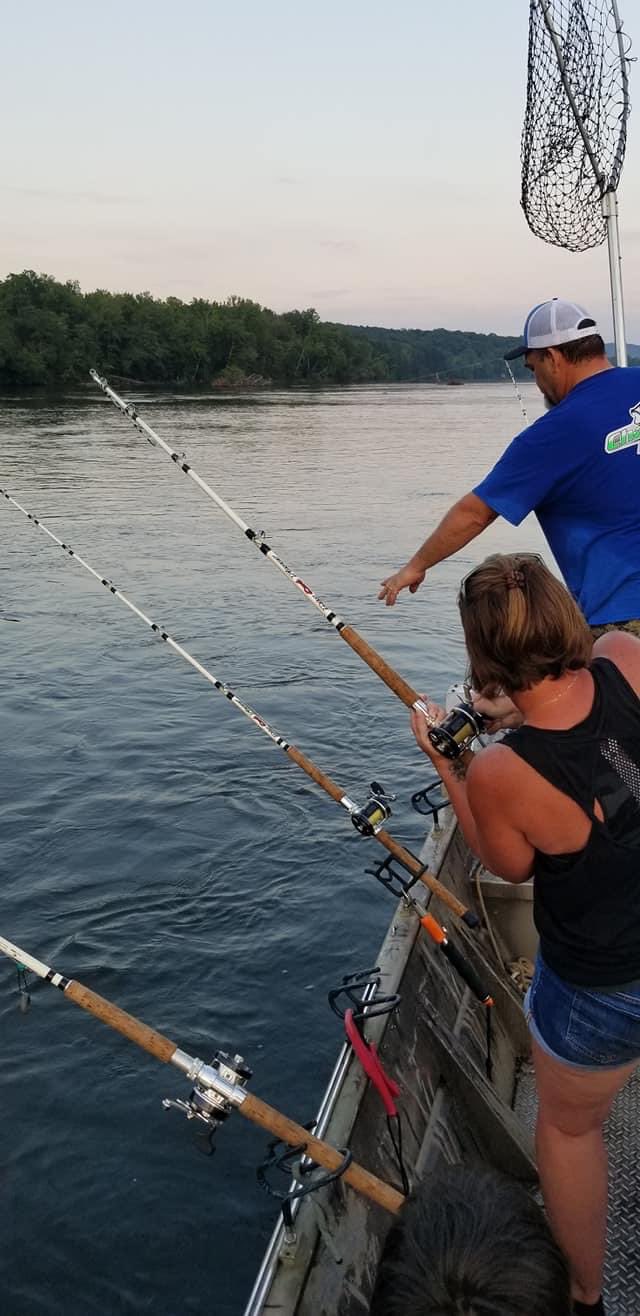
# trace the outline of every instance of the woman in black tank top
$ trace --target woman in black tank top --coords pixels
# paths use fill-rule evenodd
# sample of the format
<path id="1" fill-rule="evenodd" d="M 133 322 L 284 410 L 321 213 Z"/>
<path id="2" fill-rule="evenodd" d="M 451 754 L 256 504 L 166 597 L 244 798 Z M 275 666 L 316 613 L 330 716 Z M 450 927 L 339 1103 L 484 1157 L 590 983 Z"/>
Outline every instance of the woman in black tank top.
<path id="1" fill-rule="evenodd" d="M 457 762 L 443 757 L 430 744 L 426 719 L 414 710 L 411 724 L 419 745 L 438 766 L 469 847 L 493 873 L 515 883 L 534 878 L 534 915 L 541 948 L 526 1005 L 540 1102 L 536 1138 L 541 1183 L 552 1229 L 570 1261 L 576 1312 L 605 1313 L 601 1295 L 606 1231 L 607 1161 L 602 1129 L 614 1098 L 640 1060 L 640 639 L 610 631 L 593 645 L 589 629 L 568 592 L 535 554 L 493 555 L 464 579 L 458 599 L 474 687 L 486 696 L 509 695 L 518 728 L 474 757 L 465 777 Z M 443 712 L 431 704 L 428 711 L 437 717 Z"/>

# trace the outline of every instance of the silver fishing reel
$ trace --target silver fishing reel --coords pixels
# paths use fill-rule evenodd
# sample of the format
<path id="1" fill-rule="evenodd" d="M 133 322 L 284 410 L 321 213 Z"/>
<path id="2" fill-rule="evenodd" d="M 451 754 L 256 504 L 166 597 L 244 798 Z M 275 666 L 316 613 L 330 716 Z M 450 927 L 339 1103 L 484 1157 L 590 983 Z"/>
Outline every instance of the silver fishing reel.
<path id="1" fill-rule="evenodd" d="M 243 1057 L 237 1054 L 231 1058 L 224 1052 L 218 1050 L 209 1066 L 196 1062 L 199 1067 L 194 1076 L 194 1085 L 187 1100 L 166 1098 L 162 1102 L 164 1109 L 176 1109 L 183 1113 L 188 1120 L 195 1120 L 204 1125 L 211 1138 L 224 1122 L 235 1104 L 223 1089 L 244 1090 L 253 1072 L 246 1064 Z M 220 1080 L 220 1091 L 216 1086 L 216 1079 Z"/>

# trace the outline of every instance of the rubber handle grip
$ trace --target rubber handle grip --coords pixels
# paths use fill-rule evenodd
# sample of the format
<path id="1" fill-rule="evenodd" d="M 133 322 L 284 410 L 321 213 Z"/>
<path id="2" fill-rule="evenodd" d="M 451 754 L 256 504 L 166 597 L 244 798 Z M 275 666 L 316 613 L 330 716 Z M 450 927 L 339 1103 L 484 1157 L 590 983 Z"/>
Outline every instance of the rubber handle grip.
<path id="1" fill-rule="evenodd" d="M 449 940 L 441 944 L 441 949 L 443 953 L 479 1001 L 483 1004 L 489 1006 L 493 1004 L 492 998 L 473 967 L 461 953 Z"/>

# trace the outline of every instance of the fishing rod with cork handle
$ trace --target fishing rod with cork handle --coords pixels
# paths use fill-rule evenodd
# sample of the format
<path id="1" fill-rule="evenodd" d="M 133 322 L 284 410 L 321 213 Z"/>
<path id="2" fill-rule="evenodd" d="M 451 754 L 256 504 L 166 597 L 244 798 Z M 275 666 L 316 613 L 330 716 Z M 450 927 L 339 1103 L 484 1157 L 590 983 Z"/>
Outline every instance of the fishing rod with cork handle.
<path id="1" fill-rule="evenodd" d="M 173 1065 L 194 1085 L 187 1099 L 164 1099 L 164 1108 L 176 1108 L 213 1135 L 234 1109 L 254 1124 L 273 1134 L 276 1138 L 303 1151 L 305 1156 L 328 1171 L 332 1177 L 340 1177 L 359 1193 L 393 1213 L 397 1213 L 405 1200 L 402 1194 L 354 1161 L 351 1156 L 316 1137 L 308 1130 L 248 1091 L 246 1085 L 253 1074 L 240 1055 L 232 1057 L 218 1051 L 210 1064 L 186 1053 L 176 1043 L 80 982 L 68 978 L 3 937 L 0 937 L 0 951 L 17 964 L 21 994 L 28 993 L 27 970 L 57 988 L 69 999 L 161 1062 Z"/>
<path id="2" fill-rule="evenodd" d="M 115 406 L 151 444 L 165 452 L 177 468 L 190 478 L 206 496 L 241 530 L 244 535 L 307 599 L 350 647 L 407 707 L 426 711 L 419 694 L 358 632 L 320 599 L 309 585 L 287 565 L 258 532 L 252 529 L 226 501 L 196 472 L 183 453 L 176 451 L 142 418 L 134 405 L 125 401 L 94 368 L 89 373 L 93 380 Z"/>
<path id="3" fill-rule="evenodd" d="M 389 798 L 377 783 L 372 783 L 372 796 L 361 806 L 347 796 L 340 786 L 300 750 L 288 742 L 256 712 L 172 637 L 164 627 L 156 623 L 106 577 L 95 569 L 7 491 L 0 487 L 0 494 L 76 562 L 151 629 L 158 636 L 266 735 L 319 786 L 338 804 L 347 811 L 355 828 L 363 835 L 374 837 L 413 877 L 422 881 L 437 898 L 470 927 L 478 926 L 479 920 L 476 914 L 466 906 L 420 863 L 419 859 L 390 835 L 382 826 L 391 814 Z"/>

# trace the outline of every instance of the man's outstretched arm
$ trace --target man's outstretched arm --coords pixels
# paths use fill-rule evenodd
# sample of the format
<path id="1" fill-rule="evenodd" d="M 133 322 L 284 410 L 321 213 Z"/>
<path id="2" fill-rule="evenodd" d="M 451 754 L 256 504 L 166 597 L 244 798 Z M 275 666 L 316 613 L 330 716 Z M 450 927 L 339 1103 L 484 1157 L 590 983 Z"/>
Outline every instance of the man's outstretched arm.
<path id="1" fill-rule="evenodd" d="M 387 606 L 395 604 L 398 593 L 407 586 L 411 593 L 415 593 L 429 568 L 450 556 L 471 541 L 496 519 L 497 513 L 475 494 L 470 492 L 451 507 L 437 527 L 403 568 L 383 581 L 378 597 L 386 602 Z"/>

